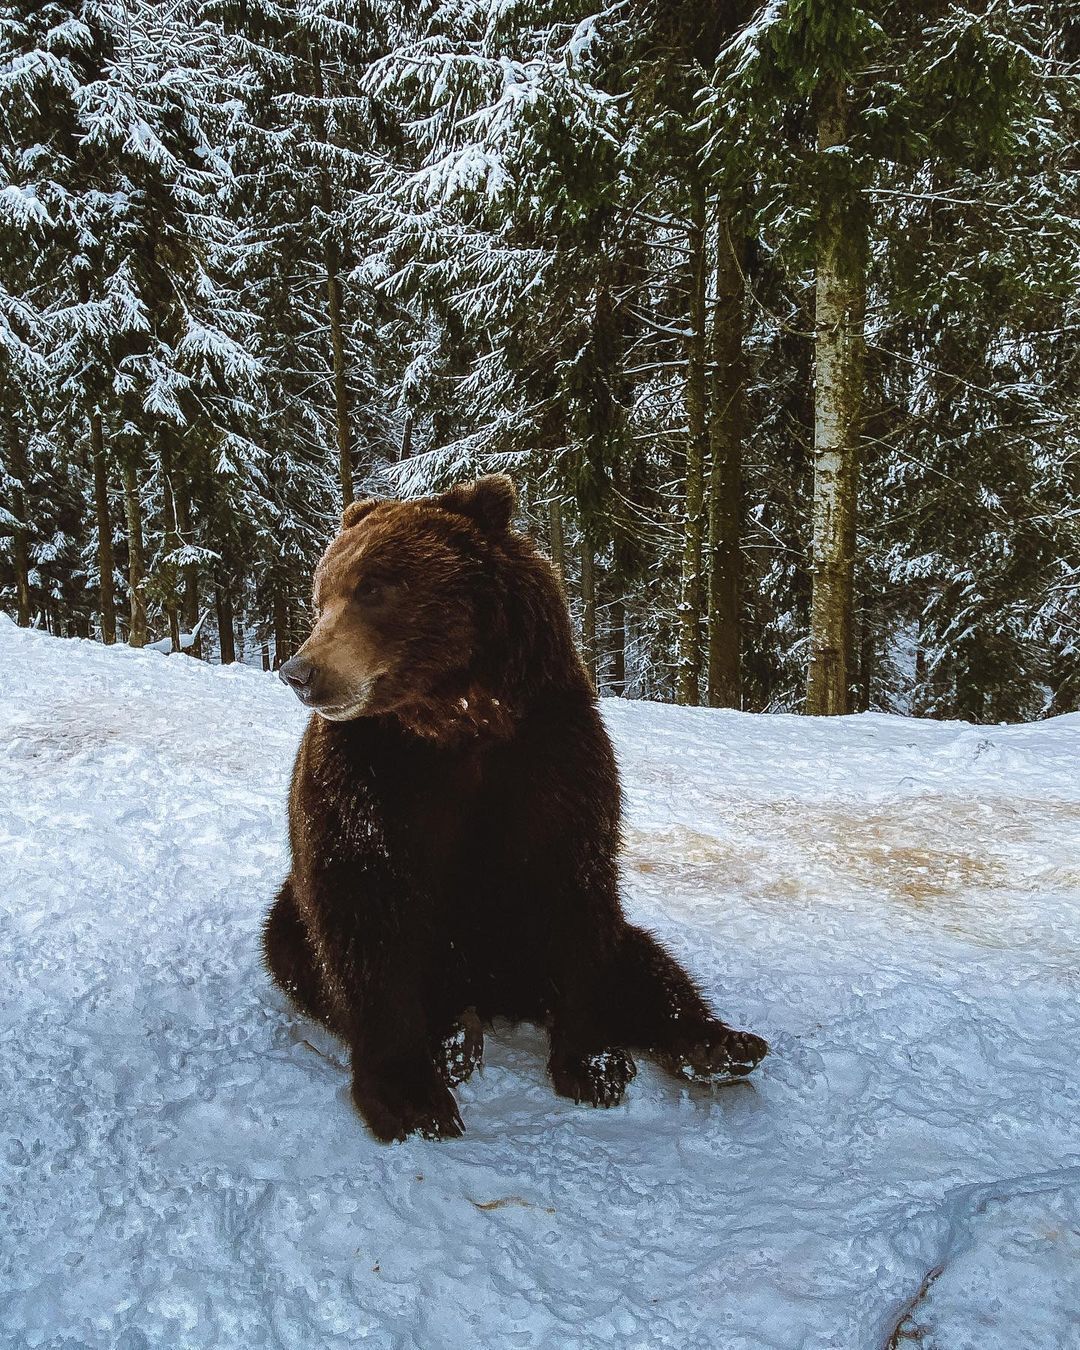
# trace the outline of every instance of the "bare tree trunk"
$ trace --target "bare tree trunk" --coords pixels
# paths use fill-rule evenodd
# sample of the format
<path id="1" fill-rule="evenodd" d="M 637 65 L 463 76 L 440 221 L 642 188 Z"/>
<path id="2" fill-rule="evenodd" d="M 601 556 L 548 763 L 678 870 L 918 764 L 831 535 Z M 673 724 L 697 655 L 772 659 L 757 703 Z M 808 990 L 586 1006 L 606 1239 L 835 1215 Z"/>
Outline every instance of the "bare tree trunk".
<path id="1" fill-rule="evenodd" d="M 699 702 L 701 665 L 702 561 L 705 526 L 704 499 L 704 473 L 707 444 L 705 350 L 706 265 L 705 192 L 695 186 L 691 201 L 691 220 L 688 237 L 689 253 L 689 327 L 685 397 L 688 425 L 686 454 L 685 527 L 678 629 L 679 633 L 677 697 L 681 704 L 695 705 Z"/>
<path id="2" fill-rule="evenodd" d="M 551 560 L 561 581 L 565 582 L 565 547 L 561 501 L 553 495 L 549 500 L 548 507 Z"/>
<path id="3" fill-rule="evenodd" d="M 354 500 L 354 490 L 351 457 L 351 437 L 345 362 L 342 315 L 343 311 L 342 289 L 337 270 L 336 248 L 328 242 L 326 250 L 327 285 L 333 360 L 336 429 L 339 461 L 339 474 L 343 505 L 347 505 Z"/>
<path id="4" fill-rule="evenodd" d="M 408 410 L 404 417 L 399 455 L 399 460 L 404 461 L 410 458 L 412 454 L 414 427 L 414 418 L 412 410 Z"/>
<path id="5" fill-rule="evenodd" d="M 717 235 L 716 296 L 713 319 L 710 419 L 709 534 L 708 703 L 714 707 L 741 707 L 741 551 L 742 442 L 745 422 L 745 366 L 743 348 L 745 337 L 744 284 L 745 240 L 738 222 L 728 210 L 720 213 Z"/>
<path id="6" fill-rule="evenodd" d="M 160 465 L 162 481 L 163 549 L 166 555 L 178 550 L 181 541 L 178 533 L 176 507 L 172 478 L 172 456 L 168 429 L 164 428 L 160 433 Z M 176 582 L 176 569 L 174 564 L 165 564 L 163 578 L 164 603 L 169 624 L 172 652 L 181 651 L 180 633 L 179 600 Z"/>
<path id="7" fill-rule="evenodd" d="M 144 647 L 147 639 L 147 616 L 144 590 L 145 568 L 142 512 L 136 467 L 133 462 L 127 461 L 123 469 L 125 512 L 128 537 L 128 581 L 130 620 L 128 641 L 130 646 L 138 648 Z"/>
<path id="8" fill-rule="evenodd" d="M 851 659 L 854 557 L 858 446 L 863 388 L 865 289 L 865 230 L 858 201 L 849 200 L 851 193 L 826 189 L 822 193 L 819 226 L 815 318 L 815 412 L 812 591 L 806 712 L 815 715 L 839 715 L 849 710 L 848 678 Z M 847 141 L 849 116 L 845 86 L 835 78 L 824 88 L 818 119 L 818 157 Z"/>
<path id="9" fill-rule="evenodd" d="M 199 620 L 199 587 L 198 564 L 186 562 L 183 567 L 182 611 L 184 627 L 188 633 L 194 633 Z M 189 488 L 184 483 L 176 496 L 179 535 L 185 544 L 193 544 L 193 530 Z M 201 632 L 187 653 L 195 658 L 201 658 Z"/>
<path id="10" fill-rule="evenodd" d="M 595 686 L 597 675 L 596 604 L 595 573 L 593 547 L 583 534 L 581 542 L 580 556 L 581 566 L 582 630 L 582 649 L 586 666 Z"/>
<path id="11" fill-rule="evenodd" d="M 102 419 L 98 410 L 90 412 L 90 431 L 94 478 L 96 520 L 98 535 L 98 564 L 102 641 L 109 645 L 116 642 L 115 597 L 113 571 L 112 525 L 108 499 L 108 484 Z"/>
<path id="12" fill-rule="evenodd" d="M 193 632 L 198 622 L 200 612 L 199 601 L 199 589 L 198 566 L 194 563 L 187 563 L 184 567 L 183 612 L 184 623 L 187 632 Z M 190 540 L 190 527 L 186 525 L 183 532 L 186 538 Z"/>
<path id="13" fill-rule="evenodd" d="M 339 477 L 343 506 L 354 500 L 351 446 L 351 430 L 343 330 L 343 294 L 340 276 L 340 262 L 337 245 L 332 236 L 333 199 L 330 178 L 324 170 L 319 175 L 321 211 L 324 217 L 323 226 L 325 232 L 323 250 L 326 276 L 328 311 L 331 340 Z M 311 65 L 314 96 L 321 101 L 325 97 L 320 56 L 312 49 Z M 321 118 L 324 129 L 325 139 L 325 118 Z"/>
<path id="14" fill-rule="evenodd" d="M 11 513 L 15 520 L 13 531 L 13 564 L 16 598 L 16 619 L 20 626 L 29 628 L 31 620 L 27 507 L 27 491 L 28 466 L 24 445 L 12 417 L 7 426 L 11 474 L 14 483 L 10 491 Z"/>
<path id="15" fill-rule="evenodd" d="M 220 659 L 222 664 L 233 664 L 236 658 L 233 605 L 230 580 L 227 576 L 219 575 L 215 589 L 215 599 L 219 640 Z"/>
<path id="16" fill-rule="evenodd" d="M 875 647 L 873 635 L 869 624 L 864 621 L 859 653 L 859 711 L 868 711 L 871 705 L 873 678 L 875 659 Z"/>
<path id="17" fill-rule="evenodd" d="M 611 660 L 609 678 L 609 686 L 614 694 L 621 696 L 625 694 L 626 678 L 625 656 L 626 636 L 625 605 L 621 595 L 612 602 L 610 609 L 611 617 Z"/>
<path id="18" fill-rule="evenodd" d="M 13 542 L 13 565 L 16 595 L 16 620 L 20 627 L 30 627 L 30 609 L 29 558 L 25 520 L 25 505 L 20 512 L 12 511 L 19 523 L 15 526 Z"/>
<path id="19" fill-rule="evenodd" d="M 922 715 L 923 711 L 929 702 L 926 689 L 927 671 L 927 662 L 925 649 L 921 645 L 917 645 L 915 652 L 914 675 L 914 686 L 912 691 L 911 710 L 913 714 L 917 716 Z"/>
<path id="20" fill-rule="evenodd" d="M 275 647 L 273 667 L 276 671 L 291 655 L 289 635 L 288 607 L 283 580 L 279 578 L 275 583 L 273 597 L 273 610 Z"/>

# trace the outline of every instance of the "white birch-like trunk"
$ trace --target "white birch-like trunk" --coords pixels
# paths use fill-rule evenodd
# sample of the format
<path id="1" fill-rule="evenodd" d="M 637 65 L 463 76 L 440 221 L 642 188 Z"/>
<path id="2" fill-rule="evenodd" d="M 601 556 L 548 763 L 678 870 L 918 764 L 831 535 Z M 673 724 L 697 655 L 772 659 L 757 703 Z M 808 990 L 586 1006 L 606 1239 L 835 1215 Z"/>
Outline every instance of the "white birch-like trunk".
<path id="1" fill-rule="evenodd" d="M 849 200 L 850 194 L 826 186 L 821 198 L 815 301 L 815 395 L 812 593 L 806 713 L 820 715 L 844 714 L 849 708 L 848 686 L 852 623 L 858 439 L 862 403 L 865 293 L 864 224 L 858 201 Z M 836 80 L 823 93 L 818 122 L 818 152 L 822 157 L 847 141 L 849 116 L 845 88 Z"/>

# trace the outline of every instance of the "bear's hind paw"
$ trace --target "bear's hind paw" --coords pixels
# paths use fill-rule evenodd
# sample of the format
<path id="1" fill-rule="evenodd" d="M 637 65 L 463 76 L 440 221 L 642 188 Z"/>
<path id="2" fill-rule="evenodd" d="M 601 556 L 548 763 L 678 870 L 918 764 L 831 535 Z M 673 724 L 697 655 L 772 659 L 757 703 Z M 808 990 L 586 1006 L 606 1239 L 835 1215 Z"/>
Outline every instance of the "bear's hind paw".
<path id="1" fill-rule="evenodd" d="M 549 1063 L 549 1070 L 556 1092 L 579 1103 L 605 1108 L 617 1105 L 621 1100 L 628 1084 L 636 1075 L 636 1066 L 630 1054 L 619 1048 L 609 1048 L 577 1057 L 553 1055 Z"/>

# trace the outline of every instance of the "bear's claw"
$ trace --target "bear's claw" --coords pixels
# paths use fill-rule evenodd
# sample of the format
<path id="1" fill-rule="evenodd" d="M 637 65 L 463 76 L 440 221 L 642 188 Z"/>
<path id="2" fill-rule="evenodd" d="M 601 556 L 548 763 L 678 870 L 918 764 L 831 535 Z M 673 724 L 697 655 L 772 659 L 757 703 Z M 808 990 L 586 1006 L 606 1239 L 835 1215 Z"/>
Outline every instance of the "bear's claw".
<path id="1" fill-rule="evenodd" d="M 579 1104 L 583 1103 L 605 1108 L 617 1105 L 621 1100 L 627 1086 L 637 1073 L 633 1058 L 626 1051 L 619 1048 L 608 1048 L 576 1058 L 553 1056 L 549 1064 L 549 1069 L 555 1089 L 559 1094 L 570 1098 Z"/>
<path id="2" fill-rule="evenodd" d="M 426 1139 L 433 1140 L 461 1137 L 466 1131 L 456 1103 L 451 1096 L 448 1109 L 438 1109 L 425 1118 L 421 1113 L 409 1133 L 415 1133 Z"/>
<path id="3" fill-rule="evenodd" d="M 692 1081 L 714 1081 L 745 1076 L 755 1068 L 769 1051 L 768 1043 L 752 1033 L 735 1030 L 715 1021 L 702 1029 L 701 1035 L 684 1043 L 658 1050 L 655 1057 L 660 1066 L 676 1077 Z"/>

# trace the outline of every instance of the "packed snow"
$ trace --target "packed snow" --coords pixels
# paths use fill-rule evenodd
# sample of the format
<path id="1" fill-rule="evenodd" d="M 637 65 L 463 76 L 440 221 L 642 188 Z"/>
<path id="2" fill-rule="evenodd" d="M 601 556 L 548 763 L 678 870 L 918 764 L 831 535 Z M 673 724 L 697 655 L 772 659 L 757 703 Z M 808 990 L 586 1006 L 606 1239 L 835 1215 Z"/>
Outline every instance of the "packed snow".
<path id="1" fill-rule="evenodd" d="M 621 760 L 627 799 L 625 893 L 630 914 L 659 933 L 698 976 L 723 1017 L 768 1036 L 774 1051 L 752 1080 L 717 1089 L 680 1086 L 644 1064 L 622 1107 L 600 1112 L 555 1098 L 545 1078 L 540 1032 L 496 1027 L 482 1072 L 458 1091 L 467 1135 L 457 1142 L 378 1145 L 351 1111 L 343 1049 L 290 1011 L 259 965 L 259 923 L 286 868 L 285 793 L 303 711 L 270 674 L 28 633 L 0 619 L 0 1007 L 0 1344 L 6 1347 L 382 1347 L 413 1350 L 532 1347 L 716 1350 L 1065 1350 L 1080 1345 L 1080 715 L 1025 726 L 977 727 L 873 715 L 818 721 L 608 701 L 604 711 Z"/>

